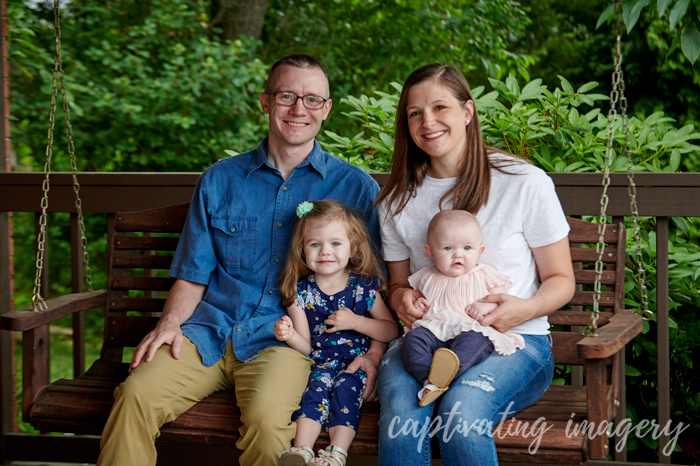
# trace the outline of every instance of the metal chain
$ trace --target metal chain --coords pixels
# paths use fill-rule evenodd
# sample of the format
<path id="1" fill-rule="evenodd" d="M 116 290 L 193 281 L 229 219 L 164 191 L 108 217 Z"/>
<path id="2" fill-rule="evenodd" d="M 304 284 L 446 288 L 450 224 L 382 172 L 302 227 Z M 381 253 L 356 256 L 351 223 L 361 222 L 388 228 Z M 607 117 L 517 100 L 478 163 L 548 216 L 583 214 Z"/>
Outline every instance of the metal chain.
<path id="1" fill-rule="evenodd" d="M 79 193 L 80 187 L 77 178 L 77 169 L 73 139 L 72 127 L 70 123 L 70 113 L 68 104 L 67 91 L 64 80 L 65 74 L 62 65 L 61 48 L 60 11 L 59 0 L 54 0 L 54 16 L 55 26 L 54 30 L 55 48 L 53 80 L 49 120 L 48 139 L 46 151 L 46 161 L 44 169 L 46 177 L 42 185 L 43 195 L 41 203 L 42 212 L 39 223 L 40 227 L 37 242 L 37 251 L 35 284 L 32 299 L 33 311 L 47 311 L 47 306 L 40 293 L 44 254 L 46 241 L 48 197 L 50 187 L 49 180 L 50 176 L 56 107 L 56 98 L 58 93 L 57 82 L 60 76 L 61 93 L 63 101 L 63 112 L 66 125 L 65 133 L 68 139 L 68 145 L 73 183 L 73 189 L 76 195 L 76 207 L 83 250 L 83 260 L 88 287 L 88 291 L 93 291 L 93 289 L 85 229 L 82 213 L 82 203 Z"/>
<path id="2" fill-rule="evenodd" d="M 583 329 L 582 334 L 586 335 L 597 336 L 597 323 L 600 311 L 599 304 L 602 286 L 601 285 L 603 269 L 603 257 L 605 245 L 605 236 L 607 216 L 607 208 L 609 200 L 607 190 L 610 183 L 610 169 L 613 151 L 614 133 L 614 125 L 617 114 L 616 108 L 620 95 L 619 89 L 623 78 L 621 65 L 622 59 L 620 44 L 622 31 L 620 17 L 622 8 L 620 0 L 615 0 L 616 18 L 615 30 L 616 36 L 616 51 L 614 59 L 614 71 L 612 77 L 612 89 L 610 95 L 610 109 L 608 115 L 608 122 L 606 138 L 606 148 L 604 160 L 603 191 L 601 198 L 601 208 L 598 229 L 599 238 L 596 247 L 598 257 L 595 264 L 595 273 L 593 309 L 588 326 Z"/>
<path id="3" fill-rule="evenodd" d="M 649 303 L 646 282 L 646 275 L 642 260 L 640 229 L 638 219 L 639 216 L 636 195 L 636 186 L 634 180 L 634 172 L 631 154 L 631 146 L 629 136 L 629 131 L 627 111 L 627 100 L 624 95 L 624 80 L 622 80 L 620 91 L 620 113 L 622 117 L 622 128 L 625 139 L 626 164 L 627 168 L 627 176 L 629 180 L 628 192 L 630 199 L 630 204 L 633 220 L 633 237 L 635 241 L 635 264 L 639 273 L 639 278 L 640 292 L 643 309 L 642 316 L 643 320 L 652 320 L 653 314 L 648 307 Z M 618 50 L 620 46 L 618 42 Z"/>

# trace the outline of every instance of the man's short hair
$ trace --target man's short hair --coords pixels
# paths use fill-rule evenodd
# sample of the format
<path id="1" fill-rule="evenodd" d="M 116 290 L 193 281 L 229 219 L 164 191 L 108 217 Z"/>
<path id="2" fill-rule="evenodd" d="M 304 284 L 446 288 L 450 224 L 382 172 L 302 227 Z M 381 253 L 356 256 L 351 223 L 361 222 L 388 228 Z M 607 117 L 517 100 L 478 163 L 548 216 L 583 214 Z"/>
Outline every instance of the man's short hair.
<path id="1" fill-rule="evenodd" d="M 326 70 L 319 60 L 318 60 L 312 56 L 305 54 L 289 54 L 275 61 L 271 68 L 264 88 L 269 91 L 268 85 L 272 80 L 276 71 L 280 66 L 285 65 L 293 66 L 299 68 L 316 68 L 321 70 L 328 81 L 328 75 Z"/>

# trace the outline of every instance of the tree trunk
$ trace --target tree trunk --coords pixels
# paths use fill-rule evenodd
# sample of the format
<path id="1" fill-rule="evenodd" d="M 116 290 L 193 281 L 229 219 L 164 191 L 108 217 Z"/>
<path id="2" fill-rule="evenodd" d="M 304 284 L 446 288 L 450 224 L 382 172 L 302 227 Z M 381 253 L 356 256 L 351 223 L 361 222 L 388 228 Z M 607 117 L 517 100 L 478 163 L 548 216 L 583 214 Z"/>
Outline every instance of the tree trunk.
<path id="1" fill-rule="evenodd" d="M 213 2 L 213 7 L 216 13 L 213 15 L 212 26 L 220 26 L 223 30 L 223 40 L 234 40 L 239 39 L 242 34 L 252 37 L 256 39 L 260 39 L 266 11 L 269 4 L 269 0 L 222 0 L 219 2 Z"/>

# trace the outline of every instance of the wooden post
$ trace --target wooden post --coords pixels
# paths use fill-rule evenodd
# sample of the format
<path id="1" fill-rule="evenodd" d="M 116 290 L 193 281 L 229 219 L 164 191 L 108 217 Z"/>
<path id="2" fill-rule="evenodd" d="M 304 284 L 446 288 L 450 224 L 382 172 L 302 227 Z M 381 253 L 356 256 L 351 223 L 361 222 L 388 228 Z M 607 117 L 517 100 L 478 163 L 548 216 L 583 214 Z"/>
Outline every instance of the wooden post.
<path id="1" fill-rule="evenodd" d="M 658 417 L 659 425 L 663 428 L 670 420 L 670 360 L 669 337 L 669 307 L 668 256 L 669 252 L 668 245 L 668 217 L 657 217 L 657 342 L 657 356 L 658 398 Z M 668 435 L 661 435 L 659 439 L 659 463 L 666 464 L 671 464 L 671 456 L 663 455 L 663 450 L 670 440 Z"/>
<path id="2" fill-rule="evenodd" d="M 50 366 L 49 349 L 49 326 L 48 324 L 23 334 L 23 379 L 28 374 L 32 375 L 29 386 L 23 386 L 22 409 L 24 422 L 29 422 L 28 411 L 39 391 L 49 383 Z M 45 301 L 49 299 L 49 242 L 48 235 L 44 246 L 43 265 L 41 280 L 41 295 Z M 40 229 L 40 213 L 35 213 L 35 232 L 38 237 Z M 32 357 L 27 357 L 30 353 Z"/>
<path id="3" fill-rule="evenodd" d="M 70 233 L 71 243 L 72 293 L 78 293 L 83 292 L 83 283 L 84 279 L 83 264 L 83 249 L 80 235 L 78 217 L 77 213 L 70 213 Z M 85 327 L 84 312 L 82 311 L 72 315 L 73 339 L 73 366 L 74 378 L 81 376 L 85 371 Z"/>
<path id="4" fill-rule="evenodd" d="M 617 400 L 620 404 L 615 417 L 616 426 L 622 423 L 626 417 L 626 377 L 625 368 L 626 364 L 625 355 L 625 351 L 624 349 L 619 352 L 618 368 L 617 366 L 619 381 L 619 388 L 620 392 Z M 620 435 L 616 435 L 613 443 L 615 446 L 622 441 L 624 446 L 619 452 L 616 448 L 614 455 L 615 461 L 626 462 L 627 460 L 626 449 L 626 439 L 623 440 Z M 612 224 L 624 223 L 624 217 L 620 216 L 616 216 L 612 218 Z M 619 266 L 624 268 L 623 263 Z M 618 248 L 620 248 L 624 245 L 619 245 Z"/>
<path id="5" fill-rule="evenodd" d="M 6 459 L 6 434 L 13 433 L 15 411 L 14 390 L 15 386 L 13 361 L 14 345 L 11 332 L 0 331 L 0 463 L 4 463 Z M 10 157 L 9 102 L 9 84 L 7 78 L 9 74 L 6 60 L 7 48 L 6 37 L 7 33 L 6 10 L 6 0 L 0 0 L 0 88 L 2 92 L 0 99 L 0 115 L 2 119 L 0 123 L 0 172 L 11 171 Z M 7 212 L 0 212 L 0 315 L 13 310 L 12 299 L 12 252 L 10 247 L 11 237 L 11 222 Z"/>

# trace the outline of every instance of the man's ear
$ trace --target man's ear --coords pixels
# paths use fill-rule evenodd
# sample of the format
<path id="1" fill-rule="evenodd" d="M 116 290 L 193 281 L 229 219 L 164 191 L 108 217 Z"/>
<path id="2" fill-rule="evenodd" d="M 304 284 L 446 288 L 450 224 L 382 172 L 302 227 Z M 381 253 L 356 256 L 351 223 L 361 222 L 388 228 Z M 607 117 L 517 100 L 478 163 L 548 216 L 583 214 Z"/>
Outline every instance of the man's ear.
<path id="1" fill-rule="evenodd" d="M 260 103 L 263 110 L 264 114 L 269 114 L 269 99 L 268 96 L 270 95 L 264 92 L 260 92 L 259 97 Z"/>
<path id="2" fill-rule="evenodd" d="M 324 122 L 327 118 L 330 112 L 332 105 L 332 100 L 329 99 L 325 104 L 323 110 L 323 120 Z"/>
<path id="3" fill-rule="evenodd" d="M 424 248 L 425 253 L 432 259 L 434 260 L 433 253 L 432 255 L 432 250 L 429 245 L 425 245 Z"/>

